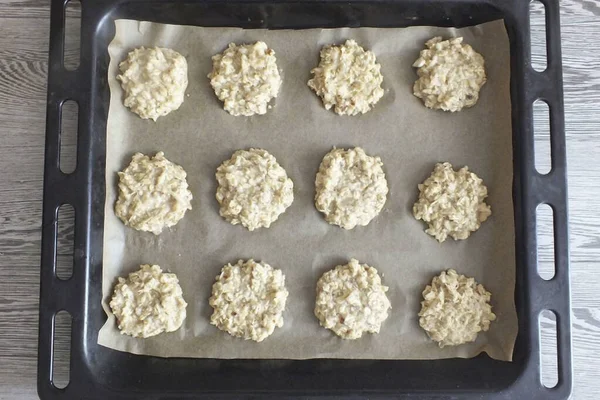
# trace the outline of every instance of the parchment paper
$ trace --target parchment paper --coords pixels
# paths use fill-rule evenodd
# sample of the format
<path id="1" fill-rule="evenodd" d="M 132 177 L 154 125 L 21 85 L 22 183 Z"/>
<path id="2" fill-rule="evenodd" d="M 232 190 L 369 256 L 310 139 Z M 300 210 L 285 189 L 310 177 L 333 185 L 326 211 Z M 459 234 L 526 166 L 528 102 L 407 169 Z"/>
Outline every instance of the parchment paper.
<path id="1" fill-rule="evenodd" d="M 512 191 L 512 149 L 509 86 L 509 42 L 501 20 L 461 30 L 430 27 L 277 31 L 190 27 L 118 20 L 116 36 L 108 48 L 111 59 L 108 78 L 111 94 L 107 137 L 105 229 L 103 291 L 108 320 L 99 333 L 99 344 L 122 351 L 165 357 L 262 358 L 306 359 L 313 358 L 432 359 L 474 356 L 483 351 L 499 360 L 510 360 L 517 331 L 517 319 L 514 304 L 515 266 Z M 208 324 L 212 309 L 208 304 L 212 283 L 224 264 L 250 258 L 264 261 L 284 271 L 289 292 L 284 326 L 260 344 L 235 338 Z M 294 182 L 295 203 L 269 228 L 250 232 L 238 225 L 234 226 L 219 217 L 214 170 L 236 150 L 251 147 L 265 148 L 274 155 Z M 158 236 L 128 229 L 113 215 L 117 192 L 117 172 L 127 166 L 134 152 L 150 154 L 160 151 L 188 172 L 188 183 L 194 196 L 192 209 L 178 225 Z M 383 212 L 367 226 L 348 231 L 326 223 L 314 206 L 314 181 L 321 159 L 333 147 L 359 147 L 382 158 L 390 190 Z M 353 257 L 378 269 L 383 277 L 393 309 L 378 335 L 367 334 L 359 340 L 345 341 L 320 326 L 313 314 L 316 281 L 322 273 Z M 450 161 L 456 168 L 467 164 L 488 185 L 492 217 L 466 241 L 440 243 L 424 233 L 425 225 L 412 216 L 411 207 L 418 195 L 417 184 L 423 181 L 439 161 Z M 499 316 L 488 333 L 481 333 L 475 343 L 439 349 L 417 324 L 422 290 L 435 274 L 448 267 L 474 277 L 492 293 L 493 310 Z M 437 35 L 464 37 L 486 60 L 488 80 L 475 107 L 456 114 L 427 109 L 411 92 L 417 74 L 412 66 L 427 39 Z M 143 340 L 120 335 L 107 304 L 117 278 L 135 270 L 143 263 L 157 264 L 178 275 L 188 307 L 186 321 L 180 330 Z M 311 69 L 318 64 L 320 47 L 351 37 L 375 53 L 383 69 L 385 95 L 372 111 L 362 116 L 342 117 L 324 109 L 319 98 L 307 87 Z M 272 109 L 265 116 L 234 117 L 223 111 L 206 76 L 212 69 L 211 56 L 224 50 L 229 42 L 244 43 L 262 40 L 275 50 L 284 83 Z M 155 122 L 142 120 L 122 106 L 122 91 L 115 78 L 119 63 L 131 49 L 142 45 L 168 47 L 185 55 L 189 66 L 188 96 L 180 109 Z"/>

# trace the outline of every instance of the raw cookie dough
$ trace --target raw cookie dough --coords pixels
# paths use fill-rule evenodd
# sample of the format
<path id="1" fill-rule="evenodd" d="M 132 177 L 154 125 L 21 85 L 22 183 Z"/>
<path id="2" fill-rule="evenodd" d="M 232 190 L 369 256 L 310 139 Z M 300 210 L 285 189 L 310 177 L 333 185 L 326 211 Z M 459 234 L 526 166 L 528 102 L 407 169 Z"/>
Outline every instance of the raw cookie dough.
<path id="1" fill-rule="evenodd" d="M 388 190 L 387 181 L 383 171 L 380 157 L 373 157 L 366 154 L 362 148 L 358 147 L 346 150 L 333 148 L 323 159 L 316 177 L 316 187 L 315 204 L 317 209 L 325 214 L 326 221 L 346 229 L 351 229 L 358 225 L 365 226 L 380 213 L 385 203 Z"/>
<path id="2" fill-rule="evenodd" d="M 156 121 L 158 117 L 164 116 L 180 107 L 184 100 L 184 96 L 188 83 L 188 69 L 186 59 L 179 53 L 171 49 L 155 47 L 151 48 L 140 47 L 130 52 L 125 60 L 119 64 L 121 74 L 116 77 L 120 82 L 125 95 L 124 105 L 144 119 L 151 119 Z"/>
<path id="3" fill-rule="evenodd" d="M 163 152 L 159 152 L 152 158 L 140 153 L 134 154 L 131 162 L 126 169 L 118 173 L 119 179 L 119 195 L 115 207 L 115 214 L 128 226 L 139 231 L 148 231 L 157 235 L 166 227 L 170 227 L 178 223 L 183 217 L 186 211 L 191 209 L 192 194 L 188 189 L 186 178 L 186 173 L 181 166 L 175 164 L 165 158 Z"/>
<path id="4" fill-rule="evenodd" d="M 126 334 L 135 337 L 146 338 L 157 335 L 163 332 L 171 332 L 180 328 L 186 316 L 186 309 L 187 305 L 182 296 L 182 291 L 177 276 L 172 273 L 163 273 L 159 265 L 141 265 L 140 270 L 130 273 L 126 279 L 119 276 L 113 296 L 109 304 L 117 320 L 118 326 L 122 334 Z"/>
<path id="5" fill-rule="evenodd" d="M 216 177 L 218 184 L 216 198 L 220 205 L 220 215 L 234 225 L 241 224 L 251 231 L 263 227 L 268 228 L 292 203 L 294 198 L 292 180 L 288 178 L 286 171 L 278 164 L 274 156 L 262 149 L 252 149 L 246 150 L 238 150 L 216 170 Z"/>
<path id="6" fill-rule="evenodd" d="M 212 288 L 212 295 L 208 301 L 214 310 L 211 319 L 211 324 L 233 336 L 260 342 L 272 334 L 275 328 L 283 326 L 283 313 L 289 293 L 285 287 L 285 277 L 281 270 L 273 268 L 265 263 L 258 263 L 251 259 L 245 262 L 241 259 L 234 265 L 228 264 L 223 267 Z"/>
<path id="7" fill-rule="evenodd" d="M 387 318 L 391 304 L 385 293 L 388 291 L 388 287 L 383 285 L 376 269 L 365 264 L 360 264 L 358 260 L 352 258 L 349 264 L 337 266 L 333 269 L 323 274 L 317 283 L 317 294 L 314 312 L 319 321 L 321 326 L 331 330 L 337 335 L 345 339 L 359 339 L 365 332 L 372 333 L 378 333 L 382 324 Z"/>
<path id="8" fill-rule="evenodd" d="M 340 115 L 352 115 L 363 114 L 370 110 L 380 100 L 384 93 L 381 86 L 383 77 L 380 71 L 381 66 L 376 61 L 375 55 L 370 51 L 366 51 L 353 40 L 348 40 L 342 45 L 331 45 L 323 47 L 320 53 L 320 64 L 310 72 L 315 76 L 308 81 L 308 85 L 322 99 L 324 107 L 328 110 L 333 106 L 335 112 Z"/>
<path id="9" fill-rule="evenodd" d="M 429 108 L 455 112 L 475 105 L 479 97 L 479 91 L 486 81 L 486 76 L 483 57 L 467 44 L 462 44 L 463 38 L 459 37 L 443 41 L 441 37 L 435 37 L 426 42 L 427 49 L 421 51 L 420 56 L 413 65 L 417 70 L 418 78 L 413 87 L 414 95 L 422 99 L 425 106 Z"/>
<path id="10" fill-rule="evenodd" d="M 217 97 L 224 102 L 224 109 L 232 115 L 237 116 L 251 116 L 257 114 L 261 115 L 266 113 L 269 101 L 277 97 L 282 81 L 277 67 L 275 54 L 274 50 L 268 48 L 264 42 L 260 41 L 253 44 L 245 45 L 237 45 L 231 42 L 225 51 L 212 57 L 213 63 L 213 69 L 208 77 Z"/>
<path id="11" fill-rule="evenodd" d="M 489 330 L 490 323 L 496 319 L 496 315 L 491 310 L 490 300 L 491 295 L 481 284 L 477 284 L 474 279 L 458 274 L 454 269 L 450 269 L 433 278 L 431 285 L 427 285 L 422 294 L 424 299 L 421 303 L 422 308 L 419 314 L 419 324 L 427 333 L 430 338 L 438 343 L 439 347 L 458 345 L 476 340 L 478 332 Z"/>
<path id="12" fill-rule="evenodd" d="M 425 221 L 429 226 L 426 232 L 441 242 L 445 241 L 448 235 L 456 240 L 467 239 L 471 233 L 479 229 L 480 225 L 491 215 L 491 207 L 484 202 L 488 194 L 482 179 L 475 174 L 469 171 L 467 165 L 456 172 L 450 163 L 445 162 L 436 164 L 434 171 L 423 183 L 418 185 L 419 193 L 418 201 L 413 205 L 413 213 L 416 219 Z"/>

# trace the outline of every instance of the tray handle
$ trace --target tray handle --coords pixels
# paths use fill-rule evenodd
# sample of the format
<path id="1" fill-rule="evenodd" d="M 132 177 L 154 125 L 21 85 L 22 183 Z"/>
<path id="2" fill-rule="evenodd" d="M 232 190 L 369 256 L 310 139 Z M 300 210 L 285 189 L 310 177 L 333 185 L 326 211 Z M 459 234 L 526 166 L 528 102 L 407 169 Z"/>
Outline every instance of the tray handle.
<path id="1" fill-rule="evenodd" d="M 44 169 L 44 184 L 41 253 L 40 286 L 39 336 L 38 349 L 38 393 L 41 398 L 55 398 L 64 397 L 69 387 L 60 389 L 53 385 L 54 333 L 56 314 L 60 311 L 67 311 L 72 316 L 71 341 L 71 354 L 76 353 L 77 312 L 70 307 L 79 300 L 74 300 L 80 293 L 77 287 L 77 280 L 81 280 L 83 274 L 81 265 L 76 265 L 75 261 L 81 250 L 79 224 L 75 225 L 74 263 L 72 276 L 66 280 L 59 279 L 56 274 L 58 223 L 58 209 L 65 204 L 72 204 L 76 220 L 81 211 L 82 201 L 78 197 L 75 183 L 80 180 L 81 170 L 78 165 L 72 173 L 66 174 L 60 170 L 60 162 L 62 106 L 68 99 L 79 103 L 78 71 L 65 70 L 64 61 L 66 10 L 69 0 L 52 0 L 50 12 L 50 43 L 49 48 L 45 154 Z M 78 135 L 81 131 L 81 112 L 79 112 Z M 78 142 L 78 160 L 81 149 Z M 73 371 L 71 367 L 71 381 L 73 378 Z"/>
<path id="2" fill-rule="evenodd" d="M 529 71 L 535 76 L 537 90 L 531 100 L 531 105 L 538 99 L 545 101 L 549 109 L 550 125 L 551 171 L 544 175 L 538 173 L 532 164 L 533 172 L 536 177 L 534 188 L 536 195 L 535 208 L 540 204 L 548 204 L 553 210 L 555 276 L 546 282 L 535 272 L 541 296 L 536 311 L 539 315 L 545 309 L 552 311 L 556 316 L 558 379 L 556 386 L 547 390 L 547 398 L 567 398 L 572 389 L 572 356 L 569 261 L 568 238 L 568 210 L 565 126 L 564 111 L 559 4 L 559 0 L 540 0 L 544 5 L 545 17 L 547 69 L 541 72 Z"/>

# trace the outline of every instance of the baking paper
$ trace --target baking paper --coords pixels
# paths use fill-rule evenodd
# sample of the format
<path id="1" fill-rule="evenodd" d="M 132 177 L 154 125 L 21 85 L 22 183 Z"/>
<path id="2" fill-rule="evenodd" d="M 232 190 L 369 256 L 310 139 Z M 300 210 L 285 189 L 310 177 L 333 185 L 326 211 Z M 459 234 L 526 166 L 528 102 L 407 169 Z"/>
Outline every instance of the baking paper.
<path id="1" fill-rule="evenodd" d="M 98 344 L 126 352 L 166 357 L 254 358 L 302 359 L 315 358 L 418 359 L 472 357 L 483 351 L 497 359 L 510 361 L 517 331 L 517 318 L 514 304 L 515 252 L 512 195 L 512 143 L 509 86 L 509 42 L 502 20 L 464 29 L 427 27 L 290 30 L 250 30 L 166 25 L 118 19 L 116 34 L 108 49 L 110 55 L 109 80 L 111 95 L 107 133 L 106 190 L 103 291 L 108 320 L 99 333 Z M 261 343 L 235 338 L 209 324 L 212 309 L 208 303 L 212 284 L 223 265 L 250 258 L 263 261 L 284 271 L 289 294 L 283 327 Z M 239 225 L 233 226 L 218 215 L 215 169 L 237 149 L 264 148 L 273 154 L 294 182 L 294 204 L 269 228 L 250 232 Z M 367 226 L 347 231 L 327 223 L 314 206 L 314 180 L 322 157 L 335 146 L 345 148 L 359 146 L 382 159 L 390 190 L 383 212 Z M 126 167 L 135 151 L 151 155 L 159 151 L 186 170 L 194 206 L 177 225 L 157 236 L 125 227 L 113 213 L 117 192 L 117 172 Z M 322 273 L 353 257 L 378 269 L 389 289 L 388 295 L 393 307 L 379 334 L 365 334 L 360 340 L 343 340 L 320 326 L 313 313 L 316 281 Z M 424 232 L 425 224 L 412 216 L 412 206 L 418 195 L 417 185 L 429 176 L 436 162 L 449 161 L 457 168 L 467 164 L 488 185 L 492 216 L 468 240 L 439 243 Z M 440 35 L 444 37 L 461 36 L 484 56 L 488 79 L 476 107 L 456 113 L 428 110 L 411 92 L 417 75 L 412 65 L 428 38 Z M 137 270 L 140 264 L 156 264 L 178 275 L 188 305 L 186 323 L 177 331 L 142 340 L 120 334 L 108 305 L 117 278 Z M 492 293 L 492 306 L 498 318 L 474 343 L 440 349 L 417 324 L 422 291 L 435 275 L 448 268 L 473 277 Z M 275 51 L 283 82 L 279 95 L 266 116 L 234 117 L 223 110 L 206 77 L 212 68 L 211 56 L 223 51 L 230 42 L 248 43 L 263 40 Z M 376 54 L 384 79 L 385 95 L 370 113 L 358 116 L 340 116 L 323 108 L 321 101 L 307 86 L 311 69 L 318 65 L 320 47 L 351 38 Z M 187 96 L 181 108 L 154 122 L 141 119 L 122 105 L 123 94 L 117 79 L 118 65 L 130 50 L 142 45 L 172 48 L 186 56 L 190 70 Z"/>

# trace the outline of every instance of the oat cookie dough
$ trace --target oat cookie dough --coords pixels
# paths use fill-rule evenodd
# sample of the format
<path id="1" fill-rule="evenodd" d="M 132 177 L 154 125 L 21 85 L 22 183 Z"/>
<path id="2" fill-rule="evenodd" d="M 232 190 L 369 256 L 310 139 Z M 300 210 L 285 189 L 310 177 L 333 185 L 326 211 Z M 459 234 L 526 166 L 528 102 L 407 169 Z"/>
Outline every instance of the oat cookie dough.
<path id="1" fill-rule="evenodd" d="M 188 83 L 188 68 L 186 60 L 181 54 L 171 49 L 155 47 L 151 48 L 140 47 L 130 52 L 125 60 L 119 64 L 120 74 L 116 77 L 121 83 L 124 94 L 124 105 L 143 119 L 151 119 L 156 121 L 158 117 L 164 116 L 180 107 L 184 100 L 184 96 Z"/>
<path id="2" fill-rule="evenodd" d="M 474 106 L 479 98 L 479 91 L 486 81 L 486 73 L 484 67 L 484 59 L 479 53 L 475 52 L 471 46 L 463 43 L 463 37 L 453 38 L 445 41 L 440 37 L 435 37 L 426 42 L 427 49 L 421 51 L 420 56 L 413 65 L 417 70 L 418 78 L 413 87 L 414 95 L 421 99 L 426 107 L 454 112 Z"/>
<path id="3" fill-rule="evenodd" d="M 320 53 L 320 64 L 310 72 L 314 75 L 308 82 L 308 86 L 322 99 L 324 107 L 328 110 L 333 107 L 335 112 L 339 115 L 354 115 L 367 113 L 382 97 L 384 92 L 381 86 L 383 79 L 380 69 L 380 64 L 376 62 L 376 57 L 371 51 L 367 51 L 352 40 L 348 40 L 342 45 L 331 45 L 323 47 Z"/>
<path id="4" fill-rule="evenodd" d="M 496 315 L 492 311 L 490 303 L 491 294 L 481 285 L 472 278 L 457 274 L 456 270 L 451 269 L 444 271 L 439 275 L 433 278 L 431 285 L 427 285 L 422 294 L 424 299 L 421 303 L 422 308 L 419 314 L 419 323 L 431 339 L 437 342 L 440 348 L 447 346 L 454 346 L 475 341 L 479 332 L 489 330 L 490 323 L 496 319 Z"/>
<path id="5" fill-rule="evenodd" d="M 216 177 L 218 184 L 216 198 L 220 205 L 220 215 L 233 225 L 240 224 L 251 231 L 263 227 L 268 228 L 293 203 L 293 182 L 287 175 L 286 171 L 280 166 L 273 155 L 262 149 L 252 148 L 248 150 L 238 150 L 216 170 Z"/>
<path id="6" fill-rule="evenodd" d="M 474 173 L 469 171 L 467 165 L 456 172 L 450 163 L 445 162 L 436 164 L 434 171 L 423 183 L 418 185 L 419 197 L 413 208 L 413 213 L 416 219 L 422 220 L 428 224 L 426 232 L 440 242 L 445 241 L 449 236 L 456 240 L 467 239 L 471 233 L 479 229 L 480 225 L 491 215 L 491 207 L 484 202 L 488 195 L 487 187 L 483 184 L 483 180 Z"/>
<path id="7" fill-rule="evenodd" d="M 126 334 L 138 338 L 146 338 L 157 335 L 163 332 L 171 332 L 180 328 L 186 317 L 186 310 L 187 304 L 184 300 L 177 276 L 172 273 L 163 273 L 159 265 L 141 265 L 138 271 L 130 273 L 127 278 L 119 277 L 114 293 L 109 305 L 117 320 L 118 326 L 122 334 Z"/>
<path id="8" fill-rule="evenodd" d="M 259 41 L 253 44 L 237 45 L 231 42 L 225 51 L 212 57 L 213 63 L 213 69 L 208 77 L 217 97 L 224 103 L 224 109 L 234 116 L 251 116 L 257 114 L 261 115 L 267 112 L 269 102 L 278 95 L 282 82 L 276 62 L 275 52 L 267 47 L 266 43 Z"/>
<path id="9" fill-rule="evenodd" d="M 212 288 L 212 295 L 208 301 L 214 310 L 211 319 L 211 324 L 235 337 L 261 342 L 273 333 L 275 328 L 283 326 L 283 314 L 289 292 L 285 287 L 285 277 L 281 270 L 274 268 L 263 262 L 256 262 L 251 259 L 247 261 L 240 260 L 234 265 L 228 264 L 223 267 Z"/>
<path id="10" fill-rule="evenodd" d="M 387 319 L 391 304 L 386 295 L 388 287 L 383 285 L 376 269 L 365 264 L 360 264 L 358 260 L 352 259 L 347 265 L 338 265 L 333 269 L 323 274 L 317 283 L 317 294 L 314 312 L 319 321 L 321 326 L 331 330 L 337 335 L 345 339 L 358 339 L 365 333 L 379 333 L 382 323 Z"/>
<path id="11" fill-rule="evenodd" d="M 380 213 L 385 203 L 388 190 L 387 180 L 383 171 L 380 157 L 368 156 L 361 147 L 357 147 L 349 150 L 335 148 L 324 157 L 320 165 L 315 184 L 316 188 L 315 203 L 317 209 L 324 214 L 327 222 L 341 227 L 345 229 L 352 229 L 358 225 L 365 226 Z"/>
<path id="12" fill-rule="evenodd" d="M 165 158 L 163 152 L 158 152 L 153 158 L 139 153 L 134 154 L 131 162 L 127 168 L 118 173 L 119 179 L 118 187 L 119 193 L 115 208 L 115 212 L 125 225 L 137 230 L 151 232 L 158 236 L 165 227 L 175 226 L 183 217 L 186 211 L 191 209 L 192 194 L 188 188 L 186 173 L 181 166 L 175 164 Z"/>

